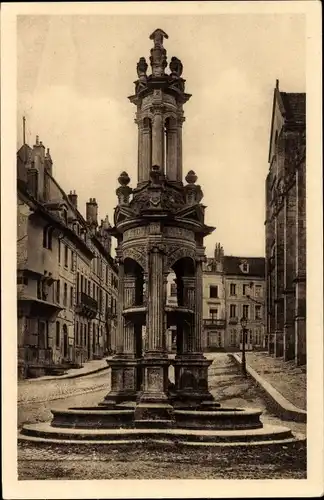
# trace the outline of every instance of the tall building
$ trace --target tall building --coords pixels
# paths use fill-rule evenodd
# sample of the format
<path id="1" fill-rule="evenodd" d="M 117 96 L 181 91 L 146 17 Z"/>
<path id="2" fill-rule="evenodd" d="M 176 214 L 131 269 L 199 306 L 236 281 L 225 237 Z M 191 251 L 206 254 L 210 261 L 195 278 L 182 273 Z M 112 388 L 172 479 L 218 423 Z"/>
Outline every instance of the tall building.
<path id="1" fill-rule="evenodd" d="M 214 350 L 223 348 L 226 342 L 225 332 L 226 324 L 226 314 L 225 297 L 224 276 L 223 267 L 224 255 L 224 251 L 220 244 L 216 244 L 215 250 L 213 258 L 208 258 L 203 265 L 203 312 L 204 340 L 204 346 L 206 350 Z"/>
<path id="2" fill-rule="evenodd" d="M 266 179 L 266 218 L 265 223 L 266 245 L 267 319 L 268 350 L 270 354 L 289 360 L 295 360 L 296 364 L 306 364 L 306 93 L 288 93 L 280 91 L 278 79 L 274 91 L 269 152 L 269 172 Z"/>
<path id="3" fill-rule="evenodd" d="M 25 143 L 17 153 L 17 281 L 18 317 L 18 377 L 37 376 L 80 365 L 87 360 L 102 356 L 114 348 L 118 269 L 110 253 L 111 238 L 107 218 L 98 228 L 96 203 L 92 198 L 89 205 L 96 210 L 87 209 L 87 221 L 82 217 L 77 207 L 77 195 L 71 192 L 68 196 L 53 177 L 53 163 L 49 152 L 38 138 L 32 149 Z"/>
<path id="4" fill-rule="evenodd" d="M 265 258 L 225 256 L 223 248 L 219 243 L 215 247 L 214 258 L 208 258 L 203 269 L 203 316 L 205 349 L 213 351 L 220 350 L 240 350 L 242 342 L 240 319 L 244 316 L 247 321 L 247 327 L 246 350 L 257 350 L 264 349 L 266 344 L 265 333 Z"/>

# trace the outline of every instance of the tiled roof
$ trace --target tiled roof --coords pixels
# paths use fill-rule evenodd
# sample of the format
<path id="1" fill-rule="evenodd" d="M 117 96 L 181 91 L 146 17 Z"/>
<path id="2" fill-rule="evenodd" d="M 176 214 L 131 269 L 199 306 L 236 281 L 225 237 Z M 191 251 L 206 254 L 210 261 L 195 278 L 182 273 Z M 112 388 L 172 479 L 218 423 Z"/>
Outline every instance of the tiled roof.
<path id="1" fill-rule="evenodd" d="M 292 93 L 280 92 L 281 97 L 283 102 L 286 113 L 286 118 L 294 122 L 302 123 L 306 123 L 306 93 Z"/>
<path id="2" fill-rule="evenodd" d="M 244 257 L 228 256 L 224 256 L 224 273 L 227 274 L 233 275 L 252 276 L 265 277 L 265 258 L 261 257 Z M 243 262 L 247 263 L 249 267 L 249 272 L 243 272 L 240 267 Z"/>

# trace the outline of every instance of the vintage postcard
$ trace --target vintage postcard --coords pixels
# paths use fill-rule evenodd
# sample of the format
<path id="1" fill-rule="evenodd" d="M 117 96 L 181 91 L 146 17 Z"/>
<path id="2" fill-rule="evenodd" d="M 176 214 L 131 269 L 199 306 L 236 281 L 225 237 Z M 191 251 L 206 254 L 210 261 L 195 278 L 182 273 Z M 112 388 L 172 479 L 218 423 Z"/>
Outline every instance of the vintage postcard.
<path id="1" fill-rule="evenodd" d="M 3 479 L 5 499 L 112 498 L 207 498 L 320 496 L 323 492 L 323 367 L 321 51 L 320 3 L 316 1 L 229 2 L 3 3 L 1 7 L 2 244 Z"/>

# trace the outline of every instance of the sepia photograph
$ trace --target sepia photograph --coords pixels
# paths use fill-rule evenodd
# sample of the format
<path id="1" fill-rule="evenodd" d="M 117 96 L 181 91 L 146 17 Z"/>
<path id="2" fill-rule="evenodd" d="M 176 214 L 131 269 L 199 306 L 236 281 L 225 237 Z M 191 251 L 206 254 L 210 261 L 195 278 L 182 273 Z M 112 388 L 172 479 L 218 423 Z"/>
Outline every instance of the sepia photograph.
<path id="1" fill-rule="evenodd" d="M 99 493 L 100 482 L 111 479 L 129 487 L 128 497 L 161 496 L 162 487 L 137 490 L 138 483 L 179 484 L 167 491 L 178 497 L 260 495 L 261 479 L 272 487 L 288 480 L 294 489 L 281 490 L 280 496 L 300 495 L 311 480 L 323 482 L 323 452 L 314 448 L 323 441 L 323 356 L 322 277 L 314 288 L 314 254 L 322 263 L 321 210 L 321 144 L 321 115 L 309 115 L 320 107 L 320 77 L 310 81 L 310 51 L 320 62 L 320 40 L 315 54 L 309 23 L 321 14 L 319 2 L 227 2 L 142 2 L 35 4 L 2 5 L 2 28 L 2 67 L 9 59 L 8 40 L 12 40 L 10 76 L 3 77 L 3 96 L 2 128 L 8 123 L 2 150 L 2 228 L 13 242 L 2 260 L 2 303 L 6 340 L 6 362 L 10 362 L 4 397 L 11 397 L 10 436 L 16 465 L 12 473 L 23 498 L 118 498 L 123 489 Z M 209 484 L 225 485 L 221 491 L 198 489 Z M 318 22 L 313 31 L 320 34 Z"/>

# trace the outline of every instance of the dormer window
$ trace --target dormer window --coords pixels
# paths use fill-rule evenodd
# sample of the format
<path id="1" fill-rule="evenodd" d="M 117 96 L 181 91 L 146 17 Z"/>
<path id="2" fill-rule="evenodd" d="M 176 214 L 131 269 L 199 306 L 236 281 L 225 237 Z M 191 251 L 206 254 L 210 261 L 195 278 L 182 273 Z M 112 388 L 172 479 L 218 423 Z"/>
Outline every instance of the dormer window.
<path id="1" fill-rule="evenodd" d="M 248 262 L 244 261 L 243 261 L 240 266 L 242 272 L 245 273 L 249 273 L 249 266 Z"/>
<path id="2" fill-rule="evenodd" d="M 68 217 L 67 210 L 65 209 L 63 209 L 63 219 L 66 225 L 68 224 Z"/>

